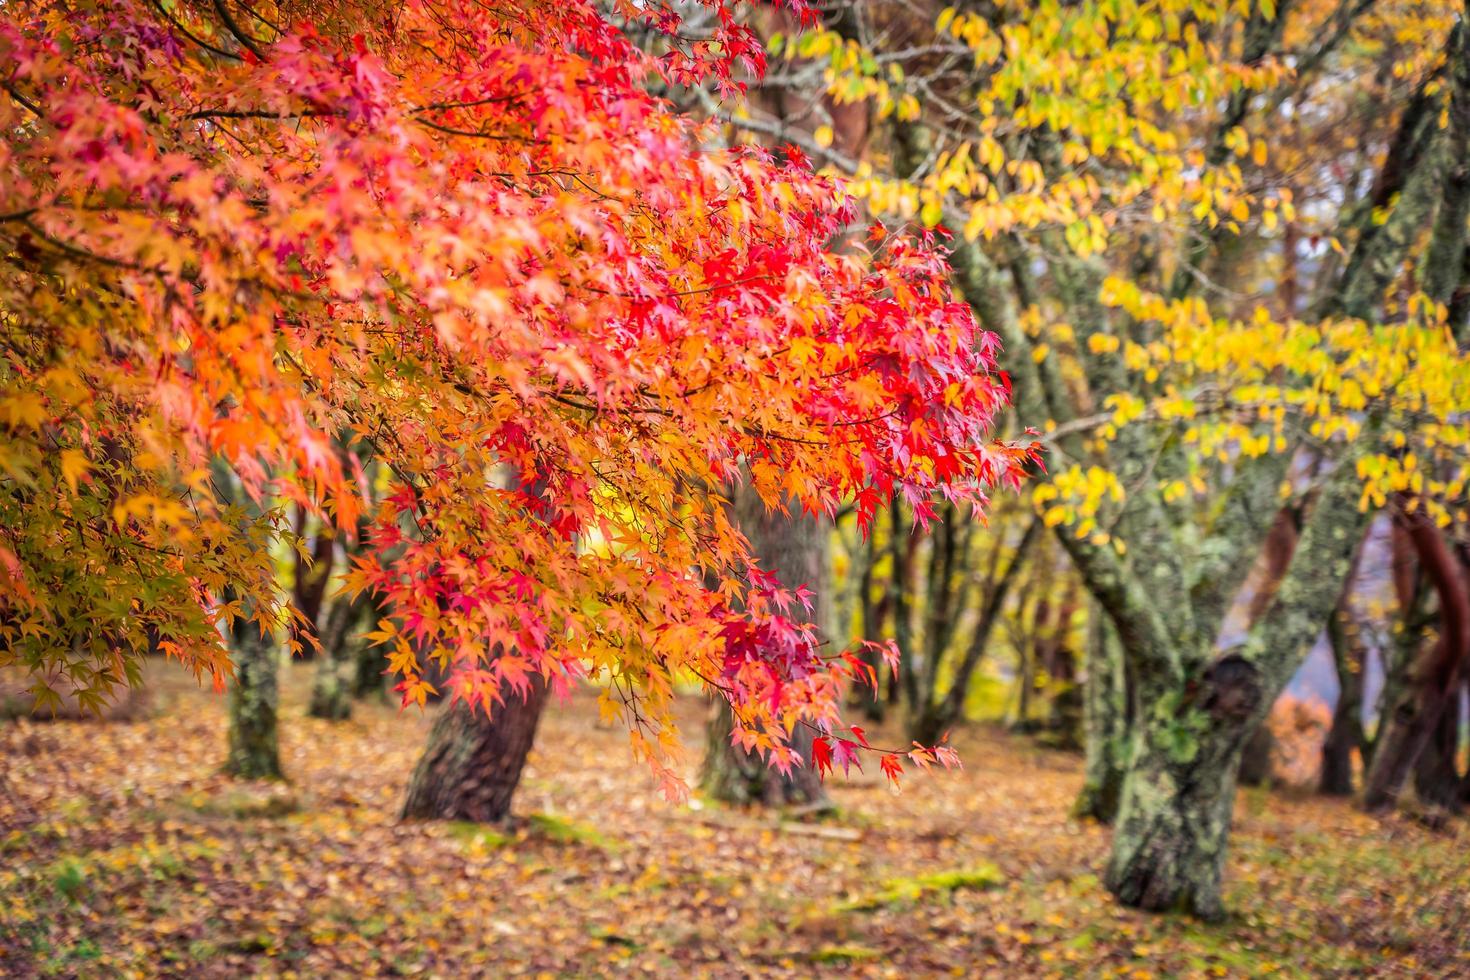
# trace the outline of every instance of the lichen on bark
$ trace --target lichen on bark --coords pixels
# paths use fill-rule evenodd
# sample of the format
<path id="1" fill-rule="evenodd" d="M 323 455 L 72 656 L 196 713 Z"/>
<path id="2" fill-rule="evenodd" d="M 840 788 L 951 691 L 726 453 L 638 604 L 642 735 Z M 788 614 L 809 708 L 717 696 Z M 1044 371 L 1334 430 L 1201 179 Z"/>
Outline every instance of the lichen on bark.
<path id="1" fill-rule="evenodd" d="M 239 621 L 233 625 L 231 636 L 231 654 L 235 676 L 229 699 L 229 751 L 225 767 L 227 773 L 241 779 L 277 780 L 284 778 L 280 763 L 277 732 L 278 696 L 278 652 L 271 636 L 253 622 Z"/>

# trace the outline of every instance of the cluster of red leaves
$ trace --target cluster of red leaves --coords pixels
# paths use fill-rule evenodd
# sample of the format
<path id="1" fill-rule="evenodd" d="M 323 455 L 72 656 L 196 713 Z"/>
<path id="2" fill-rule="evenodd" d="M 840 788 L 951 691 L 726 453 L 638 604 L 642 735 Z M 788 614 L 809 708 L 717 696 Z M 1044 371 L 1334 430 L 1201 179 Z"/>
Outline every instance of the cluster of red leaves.
<path id="1" fill-rule="evenodd" d="M 92 459 L 98 429 L 128 433 L 126 463 L 190 490 L 209 459 L 224 458 L 252 498 L 310 506 L 371 543 L 346 585 L 375 592 L 393 613 L 378 630 L 407 704 L 427 696 L 426 658 L 450 668 L 453 694 L 488 706 L 538 672 L 559 685 L 589 669 L 608 672 L 627 706 L 637 752 L 678 783 L 663 761 L 676 744 L 665 709 L 675 680 L 693 673 L 726 694 L 753 746 L 778 765 L 799 764 L 784 739 L 799 721 L 832 730 L 845 658 L 823 657 L 809 632 L 780 614 L 790 595 L 758 575 L 718 488 L 744 478 L 770 504 L 826 512 L 851 499 L 865 522 L 890 494 L 903 494 L 923 520 L 937 494 L 983 507 L 987 487 L 1017 480 L 1031 450 L 990 442 L 989 429 L 1008 392 L 994 365 L 995 341 L 950 294 L 946 263 L 932 243 L 891 236 L 869 255 L 833 255 L 827 245 L 855 216 L 841 189 L 794 156 L 700 149 L 701 132 L 643 89 L 650 71 L 676 82 L 760 67 L 758 46 L 719 0 L 718 37 L 684 50 L 671 9 L 624 4 L 621 13 L 665 30 L 669 53 L 645 56 L 590 2 L 473 4 L 415 0 L 389 10 L 349 2 L 303 9 L 98 0 L 64 7 L 12 2 L 0 31 L 7 100 L 0 100 L 0 237 L 24 270 L 0 297 L 13 329 L 92 339 L 79 364 L 81 396 L 43 389 L 49 439 L 69 440 Z M 219 614 L 271 616 L 277 600 L 255 579 L 179 559 L 196 581 L 247 589 Z M 9 388 L 33 390 L 57 344 L 13 345 Z M 167 518 L 186 537 L 215 505 L 194 498 Z M 203 657 L 209 638 L 176 645 L 181 658 Z M 835 740 L 833 756 L 846 765 L 853 741 Z M 159 629 L 139 614 L 116 629 Z M 128 495 L 125 481 L 108 486 L 116 507 Z M 41 308 L 39 286 L 61 289 Z"/>

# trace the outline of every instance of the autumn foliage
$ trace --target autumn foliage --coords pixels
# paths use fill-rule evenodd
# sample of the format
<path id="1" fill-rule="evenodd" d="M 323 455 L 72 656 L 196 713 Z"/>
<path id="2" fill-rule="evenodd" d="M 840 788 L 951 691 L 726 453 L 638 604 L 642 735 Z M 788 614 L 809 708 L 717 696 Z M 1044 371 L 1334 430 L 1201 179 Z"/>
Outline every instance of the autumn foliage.
<path id="1" fill-rule="evenodd" d="M 840 183 L 813 174 L 799 153 L 707 148 L 709 134 L 649 94 L 650 85 L 710 80 L 726 91 L 761 64 L 760 48 L 718 3 L 720 31 L 698 44 L 681 38 L 671 9 L 617 3 L 617 24 L 589 2 L 244 5 L 105 1 L 60 6 L 13 1 L 0 24 L 0 249 L 7 266 L 0 293 L 0 656 L 96 700 L 135 675 L 139 655 L 161 649 L 217 683 L 230 672 L 219 629 L 242 615 L 277 630 L 291 615 L 274 585 L 274 553 L 292 542 L 284 505 L 306 506 L 368 543 L 348 582 L 391 610 L 377 632 L 406 704 L 430 695 L 427 661 L 449 668 L 451 694 L 487 708 L 538 672 L 560 687 L 590 671 L 607 676 L 607 708 L 625 712 L 639 754 L 677 791 L 668 703 L 675 682 L 697 677 L 733 702 L 740 736 L 782 766 L 802 763 L 783 742 L 798 721 L 842 736 L 818 742 L 817 765 L 850 762 L 863 734 L 837 727 L 836 690 L 861 667 L 780 614 L 806 595 L 754 567 L 720 489 L 746 479 L 768 504 L 825 512 L 851 501 L 864 521 L 894 493 L 923 515 L 937 497 L 983 507 L 988 487 L 1015 481 L 1031 449 L 992 443 L 988 432 L 1009 391 L 994 365 L 996 341 L 951 294 L 946 263 L 935 243 L 874 230 L 861 251 L 836 255 L 828 245 L 856 216 Z M 622 21 L 663 39 L 646 55 L 623 34 Z"/>

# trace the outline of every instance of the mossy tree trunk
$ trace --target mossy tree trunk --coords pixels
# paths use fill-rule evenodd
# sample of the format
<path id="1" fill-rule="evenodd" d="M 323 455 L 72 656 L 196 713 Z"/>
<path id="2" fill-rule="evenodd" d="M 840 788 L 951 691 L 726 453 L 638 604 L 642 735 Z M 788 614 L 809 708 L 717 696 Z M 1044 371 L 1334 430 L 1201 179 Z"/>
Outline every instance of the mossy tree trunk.
<path id="1" fill-rule="evenodd" d="M 1151 910 L 1180 910 L 1212 921 L 1224 915 L 1220 889 L 1239 761 L 1251 720 L 1263 695 L 1255 670 L 1238 657 L 1219 661 L 1198 701 L 1187 703 L 1177 690 L 1159 694 L 1135 730 L 1105 878 L 1107 886 L 1124 904 Z"/>
<path id="2" fill-rule="evenodd" d="M 1123 780 L 1130 748 L 1129 727 L 1129 699 L 1126 674 L 1121 650 L 1111 624 L 1095 603 L 1090 611 L 1083 689 L 1085 767 L 1083 786 L 1073 807 L 1074 816 L 1110 823 L 1115 819 L 1121 801 Z"/>
<path id="3" fill-rule="evenodd" d="M 1100 558 L 1084 553 L 1083 560 L 1093 560 L 1089 585 L 1112 616 L 1128 662 L 1137 667 L 1139 714 L 1134 723 L 1106 884 L 1123 903 L 1155 911 L 1180 910 L 1211 920 L 1223 915 L 1220 886 L 1239 761 L 1246 742 L 1288 680 L 1338 600 L 1366 520 L 1356 507 L 1357 484 L 1351 461 L 1343 461 L 1324 486 L 1280 589 L 1241 646 L 1221 656 L 1208 647 L 1182 650 L 1151 598 L 1127 577 L 1104 573 Z"/>
<path id="4" fill-rule="evenodd" d="M 283 778 L 278 749 L 278 652 L 272 637 L 255 623 L 242 620 L 233 624 L 230 644 L 236 679 L 229 696 L 229 754 L 224 768 L 227 773 L 241 779 L 279 780 Z"/>
<path id="5" fill-rule="evenodd" d="M 543 679 L 536 675 L 526 698 L 510 692 L 488 715 L 459 701 L 441 711 L 431 730 L 426 747 L 411 778 L 400 816 L 408 820 L 451 820 L 493 823 L 506 819 L 533 742 L 549 689 Z"/>
<path id="6" fill-rule="evenodd" d="M 792 734 L 792 745 L 807 763 L 784 775 L 730 743 L 733 715 L 721 698 L 716 700 L 708 727 L 706 751 L 700 779 L 701 791 L 711 799 L 737 804 L 808 805 L 825 803 L 826 798 L 819 775 L 810 764 L 812 734 L 802 726 Z M 774 574 L 784 589 L 807 587 L 815 594 L 817 603 L 810 617 L 819 627 L 826 626 L 822 597 L 826 594 L 827 526 L 821 519 L 802 513 L 789 516 L 768 511 L 755 493 L 741 486 L 733 493 L 735 518 L 764 571 Z M 798 606 L 787 613 L 795 618 L 804 614 Z"/>

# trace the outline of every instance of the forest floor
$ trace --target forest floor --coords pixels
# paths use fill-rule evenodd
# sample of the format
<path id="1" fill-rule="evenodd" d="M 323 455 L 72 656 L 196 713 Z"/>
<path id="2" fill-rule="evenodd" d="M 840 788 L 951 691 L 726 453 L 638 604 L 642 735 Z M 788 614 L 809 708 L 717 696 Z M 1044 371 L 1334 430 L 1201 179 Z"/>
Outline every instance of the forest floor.
<path id="1" fill-rule="evenodd" d="M 594 698 L 585 692 L 548 713 L 517 799 L 517 822 L 505 828 L 397 823 L 396 808 L 428 727 L 429 715 L 360 703 L 352 721 L 333 724 L 304 717 L 311 665 L 294 663 L 286 672 L 280 740 L 290 784 L 272 789 L 233 783 L 217 774 L 225 746 L 225 700 L 154 670 L 151 714 L 134 722 L 0 724 L 0 975 L 275 975 L 576 976 L 923 975 L 1198 976 L 1313 975 L 1470 976 L 1470 825 L 1434 831 L 1403 818 L 1372 820 L 1345 803 L 1251 789 L 1241 795 L 1226 881 L 1231 918 L 1220 926 L 1125 911 L 1110 902 L 1098 879 L 1107 846 L 1107 829 L 1067 819 L 1081 760 L 980 725 L 958 735 L 963 772 L 911 776 L 897 794 L 874 772 L 829 782 L 838 813 L 816 823 L 706 805 L 670 806 L 628 754 L 623 730 L 597 724 Z M 689 739 L 700 738 L 703 704 L 692 697 L 683 707 Z"/>

